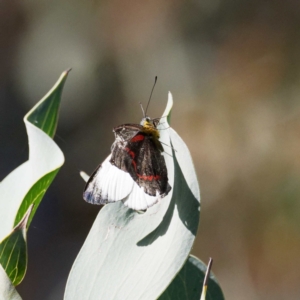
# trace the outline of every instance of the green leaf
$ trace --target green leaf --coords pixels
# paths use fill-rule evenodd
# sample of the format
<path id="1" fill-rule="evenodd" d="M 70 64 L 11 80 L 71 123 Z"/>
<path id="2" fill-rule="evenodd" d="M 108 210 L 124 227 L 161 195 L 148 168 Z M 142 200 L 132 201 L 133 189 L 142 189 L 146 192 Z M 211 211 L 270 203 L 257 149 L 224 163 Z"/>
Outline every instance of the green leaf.
<path id="1" fill-rule="evenodd" d="M 34 107 L 24 118 L 28 136 L 29 144 L 29 159 L 9 174 L 0 184 L 0 218 L 1 222 L 0 231 L 0 241 L 9 234 L 14 227 L 21 220 L 31 204 L 35 204 L 28 224 L 28 226 L 44 194 L 61 166 L 64 162 L 64 157 L 62 152 L 49 135 L 53 135 L 57 124 L 61 92 L 68 74 L 68 70 L 61 75 L 58 81 L 48 94 L 39 102 Z"/>
<path id="2" fill-rule="evenodd" d="M 32 211 L 33 205 L 31 205 L 21 221 L 20 222 L 5 239 L 0 242 L 0 263 L 6 272 L 11 281 L 14 286 L 18 285 L 24 278 L 27 266 L 27 257 L 26 234 L 26 228 L 29 217 Z"/>
<path id="3" fill-rule="evenodd" d="M 54 134 L 57 126 L 59 107 L 62 89 L 68 74 L 68 70 L 61 75 L 58 81 L 48 94 L 24 117 L 29 143 L 29 159 L 24 163 L 9 174 L 0 184 L 0 242 L 0 261 L 15 286 L 22 280 L 25 274 L 27 266 L 27 253 L 25 233 L 37 209 L 42 198 L 64 161 L 63 153 L 51 138 Z M 10 286 L 2 286 L 0 292 L 4 293 Z M 31 213 L 30 216 L 25 213 L 30 209 Z M 22 221 L 26 216 L 26 224 Z M 34 204 L 34 208 L 31 211 L 32 204 Z"/>
<path id="4" fill-rule="evenodd" d="M 200 205 L 199 200 L 199 190 L 196 176 L 189 152 L 185 144 L 173 129 L 160 130 L 163 145 L 172 145 L 174 152 L 171 147 L 165 146 L 165 156 L 169 180 L 172 190 L 167 196 L 142 214 L 127 208 L 121 201 L 106 205 L 100 212 L 72 268 L 68 281 L 65 294 L 65 300 L 86 299 L 138 299 L 149 300 L 157 299 L 167 287 L 186 261 L 194 241 L 198 226 Z M 167 128 L 169 127 L 166 117 L 169 113 L 172 106 L 172 97 L 170 93 L 167 109 L 164 114 L 165 118 L 161 123 Z"/>
<path id="5" fill-rule="evenodd" d="M 27 227 L 30 227 L 29 226 L 42 199 L 48 188 L 52 182 L 59 170 L 60 169 L 57 169 L 47 174 L 37 181 L 30 189 L 24 198 L 19 208 L 15 219 L 14 226 L 21 220 L 25 212 L 31 204 L 34 204 L 33 211 L 29 218 Z"/>
<path id="6" fill-rule="evenodd" d="M 46 133 L 53 138 L 55 134 L 58 121 L 58 111 L 60 106 L 60 102 L 64 84 L 67 78 L 67 75 L 71 69 L 63 73 L 57 82 L 53 87 L 27 114 L 24 119 L 35 125 Z"/>
<path id="7" fill-rule="evenodd" d="M 0 299 L 3 300 L 22 300 L 15 288 L 14 286 L 11 282 L 9 278 L 4 270 L 0 264 Z"/>
<path id="8" fill-rule="evenodd" d="M 188 259 L 181 270 L 176 276 L 168 287 L 158 299 L 159 300 L 199 300 L 201 295 L 203 282 L 207 266 L 203 262 L 197 258 L 190 255 Z M 217 280 L 211 272 L 208 282 L 208 287 L 206 296 L 206 300 L 225 300 L 224 296 Z"/>

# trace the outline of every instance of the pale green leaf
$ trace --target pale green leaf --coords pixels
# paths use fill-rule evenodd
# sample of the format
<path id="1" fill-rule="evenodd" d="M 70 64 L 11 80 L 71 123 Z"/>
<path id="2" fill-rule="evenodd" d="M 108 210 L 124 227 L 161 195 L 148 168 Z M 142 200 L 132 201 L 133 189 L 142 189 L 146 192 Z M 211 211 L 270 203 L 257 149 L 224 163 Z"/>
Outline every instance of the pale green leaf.
<path id="1" fill-rule="evenodd" d="M 3 300 L 22 300 L 20 296 L 16 290 L 14 286 L 11 282 L 9 278 L 4 270 L 0 264 L 0 299 Z"/>
<path id="2" fill-rule="evenodd" d="M 8 175 L 0 184 L 0 261 L 12 282 L 3 279 L 0 289 L 0 294 L 10 290 L 10 284 L 18 285 L 25 275 L 27 264 L 26 229 L 28 227 L 43 196 L 64 161 L 64 157 L 61 151 L 51 138 L 54 134 L 57 126 L 59 107 L 62 89 L 69 71 L 63 73 L 56 84 L 46 96 L 24 117 L 29 143 L 29 157 L 28 161 L 24 163 Z M 34 205 L 30 215 L 26 216 L 27 210 Z M 25 223 L 21 220 L 28 217 Z M 22 229 L 19 227 L 22 223 Z"/>
<path id="3" fill-rule="evenodd" d="M 157 204 L 152 207 L 142 214 L 127 208 L 120 202 L 106 205 L 100 212 L 72 268 L 68 281 L 65 294 L 65 300 L 88 299 L 107 299 L 112 300 L 117 299 L 128 300 L 137 299 L 150 300 L 157 299 L 167 287 L 186 261 L 195 238 L 199 221 L 200 199 L 197 179 L 189 152 L 185 144 L 172 128 L 160 131 L 165 151 L 165 158 L 168 171 L 169 182 L 172 187 L 171 192 Z M 170 93 L 167 109 L 163 115 L 162 126 L 169 128 L 167 118 L 172 106 L 172 97 Z M 175 149 L 174 152 L 170 145 Z"/>
<path id="4" fill-rule="evenodd" d="M 63 154 L 59 148 L 50 137 L 54 134 L 57 123 L 58 110 L 60 101 L 61 91 L 66 79 L 68 72 L 64 72 L 58 81 L 48 94 L 25 116 L 24 120 L 27 131 L 29 143 L 29 159 L 9 174 L 0 184 L 0 218 L 1 222 L 0 231 L 0 241 L 11 232 L 12 228 L 21 220 L 31 204 L 34 204 L 34 208 L 29 220 L 29 224 L 44 194 L 64 160 Z"/>

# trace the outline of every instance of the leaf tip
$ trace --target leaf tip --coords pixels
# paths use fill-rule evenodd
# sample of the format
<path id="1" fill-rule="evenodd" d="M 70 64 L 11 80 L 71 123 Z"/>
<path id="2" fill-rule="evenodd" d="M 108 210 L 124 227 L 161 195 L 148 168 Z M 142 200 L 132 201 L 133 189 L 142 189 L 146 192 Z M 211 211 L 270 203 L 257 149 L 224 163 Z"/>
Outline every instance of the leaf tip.
<path id="1" fill-rule="evenodd" d="M 168 123 L 170 124 L 170 120 L 171 112 L 173 105 L 173 97 L 170 91 L 169 90 L 168 96 L 168 100 L 167 105 L 163 114 L 163 116 L 166 116 L 167 118 Z"/>
<path id="2" fill-rule="evenodd" d="M 79 173 L 82 179 L 86 182 L 87 182 L 90 176 L 86 173 L 84 171 L 80 171 L 80 173 Z"/>
<path id="3" fill-rule="evenodd" d="M 28 221 L 29 218 L 34 206 L 34 204 L 31 204 L 29 207 L 21 220 L 15 228 L 16 229 L 25 229 L 27 225 Z"/>
<path id="4" fill-rule="evenodd" d="M 72 68 L 69 68 L 63 72 L 66 76 L 67 75 L 72 71 Z"/>
<path id="5" fill-rule="evenodd" d="M 167 109 L 168 107 L 170 112 L 173 106 L 173 97 L 171 92 L 169 90 L 168 94 L 168 98 Z"/>
<path id="6" fill-rule="evenodd" d="M 201 296 L 200 300 L 204 300 L 206 299 L 206 295 L 208 286 L 208 282 L 210 274 L 211 269 L 212 267 L 213 259 L 210 257 L 208 265 L 206 270 L 205 277 L 203 283 L 203 287 Z"/>
<path id="7" fill-rule="evenodd" d="M 209 261 L 206 272 L 203 284 L 205 286 L 209 285 L 208 284 L 208 280 L 212 266 L 213 262 L 213 260 L 210 256 Z"/>

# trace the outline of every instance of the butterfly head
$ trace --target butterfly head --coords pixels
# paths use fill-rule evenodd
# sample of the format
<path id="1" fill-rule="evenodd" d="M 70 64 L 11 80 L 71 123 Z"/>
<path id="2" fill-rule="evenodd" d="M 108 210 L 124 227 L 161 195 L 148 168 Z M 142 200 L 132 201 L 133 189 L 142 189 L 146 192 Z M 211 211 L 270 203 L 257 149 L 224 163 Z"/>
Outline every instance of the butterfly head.
<path id="1" fill-rule="evenodd" d="M 152 119 L 146 116 L 141 120 L 140 125 L 144 126 L 142 131 L 147 134 L 152 136 L 156 139 L 160 139 L 158 138 L 160 137 L 159 132 L 157 128 L 156 129 L 157 125 L 156 119 Z"/>

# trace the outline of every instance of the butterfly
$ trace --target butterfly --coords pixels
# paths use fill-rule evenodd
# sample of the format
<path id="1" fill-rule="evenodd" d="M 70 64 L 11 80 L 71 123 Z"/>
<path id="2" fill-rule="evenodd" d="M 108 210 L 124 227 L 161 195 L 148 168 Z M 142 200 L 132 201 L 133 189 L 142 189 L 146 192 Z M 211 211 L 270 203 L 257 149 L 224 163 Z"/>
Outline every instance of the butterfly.
<path id="1" fill-rule="evenodd" d="M 126 124 L 120 125 L 114 128 L 115 140 L 111 148 L 111 153 L 108 157 L 94 172 L 90 177 L 86 184 L 83 195 L 84 200 L 90 203 L 99 205 L 118 201 L 122 200 L 126 206 L 135 210 L 144 210 L 150 207 L 156 203 L 170 192 L 171 187 L 168 181 L 168 173 L 164 157 L 162 154 L 164 150 L 159 139 L 160 135 L 157 126 L 160 119 L 150 119 L 143 110 L 144 116 L 140 124 Z M 148 103 L 151 99 L 152 91 Z"/>

